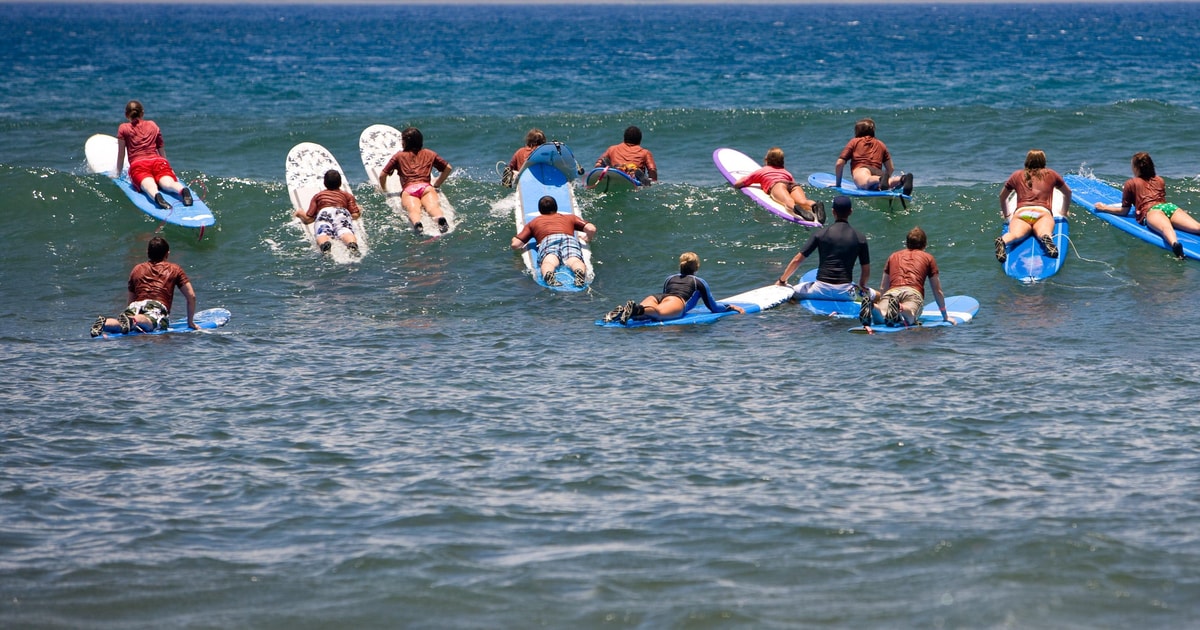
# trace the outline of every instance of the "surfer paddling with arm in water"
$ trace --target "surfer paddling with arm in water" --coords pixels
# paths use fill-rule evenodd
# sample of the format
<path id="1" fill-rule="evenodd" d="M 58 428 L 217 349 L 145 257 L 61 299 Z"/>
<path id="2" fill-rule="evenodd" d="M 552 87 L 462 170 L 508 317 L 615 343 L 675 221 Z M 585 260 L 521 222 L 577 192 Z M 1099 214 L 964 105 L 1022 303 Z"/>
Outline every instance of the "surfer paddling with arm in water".
<path id="1" fill-rule="evenodd" d="M 1135 212 L 1135 219 L 1163 237 L 1169 243 L 1174 255 L 1180 259 L 1184 258 L 1184 251 L 1175 230 L 1200 234 L 1200 223 L 1184 209 L 1166 201 L 1164 180 L 1156 174 L 1154 162 L 1147 152 L 1138 152 L 1131 159 L 1131 169 L 1134 176 L 1124 183 L 1121 204 L 1095 203 L 1095 210 L 1126 216 L 1132 208 Z"/>
<path id="2" fill-rule="evenodd" d="M 317 245 L 324 254 L 331 250 L 333 237 L 340 239 L 354 255 L 361 255 L 352 222 L 361 216 L 361 210 L 352 194 L 342 189 L 342 178 L 340 172 L 335 169 L 329 169 L 324 175 L 324 184 L 326 189 L 315 194 L 311 200 L 308 209 L 296 211 L 295 216 L 306 224 L 316 223 L 315 233 Z"/>
<path id="3" fill-rule="evenodd" d="M 881 294 L 873 300 L 863 300 L 859 318 L 864 327 L 876 323 L 882 323 L 887 326 L 912 326 L 918 324 L 924 305 L 924 286 L 927 279 L 944 320 L 955 325 L 948 315 L 943 291 L 940 284 L 939 271 L 934 257 L 924 251 L 927 244 L 927 234 L 919 227 L 915 227 L 906 235 L 906 247 L 890 255 L 885 264 L 882 277 Z"/>
<path id="4" fill-rule="evenodd" d="M 913 177 L 911 173 L 893 176 L 894 169 L 890 154 L 885 144 L 875 137 L 875 124 L 872 118 L 865 118 L 856 122 L 854 131 L 855 135 L 844 147 L 835 164 L 835 187 L 841 187 L 844 167 L 848 161 L 851 168 L 851 176 L 857 187 L 863 190 L 877 190 L 901 188 L 904 195 L 911 195 L 913 184 Z"/>
<path id="5" fill-rule="evenodd" d="M 1054 217 L 1051 210 L 1054 190 L 1058 189 L 1064 195 L 1063 212 L 1065 216 L 1071 200 L 1071 191 L 1061 176 L 1053 170 L 1046 167 L 1046 157 L 1044 151 L 1033 149 L 1027 153 L 1023 169 L 1014 172 L 1001 189 L 999 199 L 1002 214 L 1009 220 L 1008 232 L 995 240 L 995 254 L 998 261 L 1004 263 L 1007 259 L 1007 246 L 1014 241 L 1019 241 L 1031 233 L 1038 239 L 1049 258 L 1058 258 L 1059 252 L 1053 241 Z M 1008 215 L 1007 199 L 1014 190 L 1017 194 L 1016 205 L 1012 215 Z"/>
<path id="6" fill-rule="evenodd" d="M 181 184 L 166 158 L 163 148 L 164 142 L 160 129 L 153 121 L 144 119 L 144 107 L 138 100 L 130 100 L 125 107 L 125 115 L 128 121 L 119 126 L 117 136 L 117 156 L 115 177 L 119 177 L 122 166 L 127 155 L 129 164 L 129 179 L 132 185 L 152 199 L 160 209 L 169 210 L 173 206 L 162 197 L 160 188 L 178 194 L 186 207 L 194 204 L 190 190 Z"/>
<path id="7" fill-rule="evenodd" d="M 579 240 L 575 235 L 575 231 L 582 231 L 589 240 L 595 236 L 597 230 L 595 225 L 574 214 L 559 213 L 557 201 L 547 194 L 539 199 L 538 208 L 540 215 L 527 223 L 511 241 L 511 248 L 519 251 L 527 247 L 531 239 L 536 239 L 539 258 L 540 271 L 546 284 L 552 287 L 563 285 L 554 275 L 559 265 L 563 263 L 574 272 L 574 285 L 581 288 L 587 284 L 587 270 Z"/>
<path id="8" fill-rule="evenodd" d="M 525 145 L 515 151 L 512 157 L 503 172 L 501 182 L 503 186 L 511 188 L 513 185 L 514 176 L 519 172 L 530 155 L 533 151 L 546 142 L 545 134 L 539 129 L 533 128 L 525 135 Z"/>
<path id="9" fill-rule="evenodd" d="M 596 161 L 595 166 L 615 168 L 623 171 L 636 178 L 643 186 L 658 181 L 658 172 L 652 153 L 641 146 L 642 132 L 637 126 L 629 126 L 624 132 L 623 143 L 610 146 Z"/>
<path id="10" fill-rule="evenodd" d="M 874 295 L 868 285 L 870 274 L 870 256 L 866 237 L 850 226 L 848 219 L 853 210 L 849 197 L 841 195 L 834 198 L 832 205 L 834 223 L 815 231 L 788 265 L 776 284 L 787 286 L 788 280 L 798 269 L 804 260 L 817 250 L 819 256 L 817 280 L 796 285 L 794 288 L 797 298 L 837 296 L 853 291 L 873 299 Z M 856 260 L 860 265 L 860 274 L 858 285 L 854 285 L 852 272 Z"/>
<path id="11" fill-rule="evenodd" d="M 682 316 L 701 301 L 713 313 L 735 311 L 741 315 L 746 311 L 741 307 L 734 304 L 724 304 L 715 300 L 706 282 L 695 275 L 700 265 L 700 258 L 693 252 L 685 252 L 679 256 L 679 273 L 668 277 L 664 283 L 662 293 L 648 296 L 639 303 L 631 300 L 615 308 L 603 317 L 603 321 L 608 322 L 619 321 L 623 326 L 630 319 L 652 319 L 660 321 L 674 319 Z"/>
<path id="12" fill-rule="evenodd" d="M 161 237 L 155 236 L 149 242 L 147 248 L 148 261 L 136 265 L 132 270 L 127 283 L 128 295 L 128 306 L 116 319 L 100 315 L 90 329 L 92 338 L 107 333 L 151 332 L 155 330 L 168 328 L 173 295 L 176 287 L 187 301 L 187 326 L 192 329 L 199 329 L 194 320 L 196 305 L 196 295 L 187 275 L 179 265 L 167 261 L 169 253 L 169 243 Z"/>
<path id="13" fill-rule="evenodd" d="M 379 175 L 380 190 L 387 194 L 387 177 L 394 172 L 399 175 L 403 189 L 401 201 L 407 213 L 414 234 L 421 235 L 424 230 L 421 220 L 422 209 L 437 222 L 439 233 L 446 233 L 450 228 L 441 208 L 439 189 L 454 168 L 434 151 L 423 148 L 423 136 L 417 127 L 408 127 L 401 132 L 402 149 L 394 154 L 385 165 Z M 439 171 L 438 177 L 431 181 L 433 168 Z"/>
<path id="14" fill-rule="evenodd" d="M 807 221 L 825 222 L 825 210 L 822 202 L 808 199 L 801 186 L 795 182 L 791 173 L 784 168 L 784 151 L 778 147 L 771 147 L 764 158 L 765 166 L 732 183 L 733 188 L 740 189 L 756 184 L 774 200 L 800 218 Z"/>

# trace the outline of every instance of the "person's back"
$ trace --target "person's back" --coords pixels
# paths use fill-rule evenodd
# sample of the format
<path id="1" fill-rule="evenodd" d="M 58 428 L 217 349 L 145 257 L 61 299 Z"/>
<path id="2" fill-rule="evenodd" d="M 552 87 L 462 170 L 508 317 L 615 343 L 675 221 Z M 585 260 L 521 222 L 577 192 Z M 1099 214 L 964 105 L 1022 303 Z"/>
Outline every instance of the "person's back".
<path id="1" fill-rule="evenodd" d="M 867 240 L 845 220 L 838 220 L 814 234 L 813 238 L 819 257 L 817 280 L 832 284 L 853 283 L 853 270 L 855 262 L 867 255 Z"/>

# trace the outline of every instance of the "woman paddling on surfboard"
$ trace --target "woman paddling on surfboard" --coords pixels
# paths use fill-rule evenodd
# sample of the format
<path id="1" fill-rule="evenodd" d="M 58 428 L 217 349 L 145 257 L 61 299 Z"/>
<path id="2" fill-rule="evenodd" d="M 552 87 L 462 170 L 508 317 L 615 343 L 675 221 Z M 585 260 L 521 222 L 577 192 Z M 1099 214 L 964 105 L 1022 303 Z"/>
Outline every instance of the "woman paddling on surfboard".
<path id="1" fill-rule="evenodd" d="M 1131 169 L 1134 176 L 1124 183 L 1121 204 L 1096 203 L 1095 210 L 1122 215 L 1128 214 L 1131 208 L 1135 210 L 1135 217 L 1138 222 L 1163 236 L 1170 244 L 1173 253 L 1180 259 L 1184 258 L 1184 250 L 1176 235 L 1176 230 L 1200 234 L 1200 223 L 1181 207 L 1166 201 L 1164 180 L 1156 174 L 1155 164 L 1147 152 L 1138 152 L 1131 158 Z"/>
<path id="2" fill-rule="evenodd" d="M 138 100 L 130 100 L 125 107 L 125 115 L 128 121 L 120 125 L 118 131 L 117 171 L 112 177 L 118 177 L 127 154 L 129 165 L 129 179 L 132 185 L 152 199 L 158 207 L 164 210 L 170 210 L 172 205 L 163 198 L 159 188 L 178 194 L 186 207 L 194 204 L 190 190 L 182 185 L 165 157 L 163 137 L 159 128 L 153 121 L 144 119 L 144 107 Z"/>
<path id="3" fill-rule="evenodd" d="M 422 209 L 437 222 L 439 232 L 446 233 L 450 228 L 441 208 L 439 190 L 453 169 L 451 165 L 432 150 L 423 148 L 423 136 L 417 127 L 408 127 L 401 132 L 402 147 L 384 166 L 379 175 L 380 190 L 387 194 L 387 177 L 394 172 L 399 174 L 403 190 L 401 200 L 406 211 L 414 234 L 419 235 L 423 234 L 424 227 L 421 221 Z M 433 169 L 437 169 L 439 174 L 436 180 L 431 181 Z"/>
<path id="4" fill-rule="evenodd" d="M 615 308 L 603 317 L 603 322 L 619 321 L 623 326 L 629 319 L 644 318 L 659 320 L 668 320 L 680 317 L 702 300 L 710 312 L 717 313 L 729 311 L 744 313 L 746 309 L 734 304 L 725 304 L 715 301 L 707 284 L 704 280 L 694 275 L 700 266 L 698 255 L 693 252 L 684 252 L 679 259 L 679 273 L 668 277 L 664 284 L 662 293 L 648 296 L 639 303 L 631 300 Z"/>
<path id="5" fill-rule="evenodd" d="M 824 224 L 826 217 L 823 202 L 808 199 L 801 186 L 795 182 L 791 173 L 784 168 L 785 157 L 783 150 L 778 147 L 771 147 L 764 158 L 765 166 L 745 176 L 732 184 L 734 188 L 741 189 L 757 183 L 774 200 L 800 218 L 806 221 L 814 221 Z"/>
<path id="6" fill-rule="evenodd" d="M 913 184 L 913 177 L 911 173 L 892 176 L 894 170 L 891 158 L 886 145 L 875 137 L 875 124 L 872 118 L 863 118 L 855 123 L 855 137 L 845 145 L 835 164 L 835 187 L 841 187 L 844 165 L 849 162 L 851 169 L 851 176 L 858 188 L 865 190 L 877 190 L 901 188 L 904 195 L 911 195 Z"/>
<path id="7" fill-rule="evenodd" d="M 1058 258 L 1059 252 L 1053 241 L 1054 221 L 1052 210 L 1054 189 L 1063 193 L 1063 216 L 1066 216 L 1071 198 L 1071 191 L 1061 176 L 1053 170 L 1046 167 L 1046 157 L 1044 151 L 1033 149 L 1027 153 L 1023 169 L 1013 172 L 1002 188 L 999 198 L 1002 215 L 1009 221 L 1009 231 L 995 240 L 995 254 L 998 261 L 1003 264 L 1007 259 L 1007 246 L 1014 241 L 1019 241 L 1033 232 L 1049 258 Z M 1015 207 L 1010 217 L 1007 202 L 1010 194 L 1015 191 L 1017 195 Z"/>

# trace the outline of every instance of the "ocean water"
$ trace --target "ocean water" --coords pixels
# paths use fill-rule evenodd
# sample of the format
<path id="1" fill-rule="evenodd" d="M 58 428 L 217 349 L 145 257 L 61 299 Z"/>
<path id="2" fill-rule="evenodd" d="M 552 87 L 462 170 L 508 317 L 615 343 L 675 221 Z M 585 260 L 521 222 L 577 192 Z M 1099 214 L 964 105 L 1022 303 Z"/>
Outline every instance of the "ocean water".
<path id="1" fill-rule="evenodd" d="M 1200 125 L 1200 4 L 1117 5 L 543 6 L 310 6 L 0 5 L 5 91 L 0 97 L 0 361 L 0 627 L 11 628 L 1078 628 L 1189 628 L 1200 618 L 1200 372 L 1194 298 L 1200 267 L 1130 238 L 1074 207 L 1067 264 L 1051 281 L 1027 287 L 1007 278 L 993 259 L 1000 184 L 1033 147 L 1047 151 L 1051 168 L 1123 182 L 1132 152 L 1149 150 L 1179 205 L 1200 208 L 1196 132 Z M 858 206 L 850 221 L 870 237 L 876 285 L 883 261 L 914 224 L 926 228 L 946 291 L 979 299 L 979 317 L 963 327 L 871 336 L 848 335 L 849 322 L 814 318 L 793 305 L 706 326 L 619 331 L 592 325 L 615 304 L 656 291 L 683 250 L 701 254 L 701 274 L 721 297 L 773 282 L 809 232 L 774 219 L 723 184 L 710 156 L 726 145 L 757 157 L 779 145 L 798 179 L 829 169 L 861 116 L 873 116 L 898 168 L 915 173 L 917 190 L 908 208 Z M 509 248 L 514 200 L 494 172 L 535 125 L 591 161 L 636 123 L 660 166 L 661 184 L 627 195 L 577 191 L 584 214 L 598 226 L 593 290 L 565 296 L 537 288 Z M 205 196 L 218 222 L 204 234 L 153 223 L 83 162 L 87 136 L 115 132 L 132 97 L 162 126 L 173 166 Z M 444 189 L 463 222 L 450 237 L 416 240 L 370 187 L 357 153 L 358 133 L 371 124 L 415 125 L 456 170 Z M 103 341 L 87 338 L 93 317 L 123 308 L 125 279 L 154 233 L 164 234 L 195 285 L 201 308 L 226 306 L 235 318 L 218 332 Z M 336 155 L 363 203 L 372 251 L 349 266 L 317 257 L 290 218 L 283 158 L 300 141 L 320 142 Z"/>

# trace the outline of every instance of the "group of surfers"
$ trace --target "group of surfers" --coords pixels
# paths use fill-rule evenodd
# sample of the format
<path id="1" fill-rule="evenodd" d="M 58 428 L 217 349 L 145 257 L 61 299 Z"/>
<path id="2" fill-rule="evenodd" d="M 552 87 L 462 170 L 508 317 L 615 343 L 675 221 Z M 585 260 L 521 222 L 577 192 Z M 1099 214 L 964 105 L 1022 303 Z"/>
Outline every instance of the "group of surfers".
<path id="1" fill-rule="evenodd" d="M 949 322 L 935 258 L 925 251 L 927 236 L 919 226 L 908 231 L 905 249 L 892 253 L 885 264 L 879 291 L 869 288 L 870 256 L 866 238 L 848 223 L 853 203 L 844 195 L 832 200 L 834 223 L 816 229 L 776 282 L 784 285 L 815 250 L 819 256 L 817 280 L 794 286 L 797 298 L 852 289 L 861 297 L 860 319 L 863 324 L 916 325 L 923 309 L 926 282 L 933 292 L 944 319 Z M 183 269 L 167 260 L 170 246 L 159 236 L 148 244 L 148 261 L 133 267 L 128 283 L 128 307 L 117 317 L 98 316 L 90 334 L 145 332 L 167 327 L 175 289 L 187 300 L 187 326 L 194 329 L 195 293 Z M 1033 234 L 1050 257 L 1059 255 L 1053 241 L 1053 193 L 1057 188 L 1064 196 L 1063 213 L 1069 207 L 1071 191 L 1061 176 L 1047 166 L 1044 151 L 1029 150 L 1023 168 L 1013 172 L 1000 191 L 1000 211 L 1008 219 L 1009 231 L 995 240 L 995 257 L 1003 264 L 1010 244 Z M 422 234 L 421 213 L 426 211 L 443 234 L 448 228 L 437 191 L 454 168 L 434 151 L 424 148 L 420 130 L 411 126 L 402 131 L 403 148 L 392 156 L 379 175 L 379 187 L 386 193 L 389 174 L 398 172 L 402 185 L 402 201 L 414 233 Z M 161 131 L 153 121 L 145 119 L 143 105 L 134 99 L 125 105 L 126 120 L 118 129 L 118 168 L 128 156 L 130 182 L 161 207 L 169 208 L 159 189 L 177 193 L 186 205 L 192 205 L 191 191 L 180 183 L 165 156 Z M 1096 210 L 1124 215 L 1133 210 L 1136 220 L 1162 235 L 1178 258 L 1184 255 L 1175 230 L 1200 234 L 1200 223 L 1184 209 L 1166 201 L 1165 185 L 1148 153 L 1138 152 L 1131 158 L 1132 177 L 1125 182 L 1120 204 L 1096 204 Z M 585 285 L 587 272 L 576 232 L 593 237 L 597 227 L 573 214 L 560 214 L 553 196 L 539 199 L 539 215 L 512 238 L 512 249 L 522 250 L 535 240 L 539 245 L 538 268 L 547 284 L 558 284 L 553 271 L 562 263 L 573 271 L 576 285 Z M 696 275 L 701 261 L 693 251 L 679 257 L 679 273 L 667 277 L 662 292 L 616 306 L 603 319 L 624 324 L 633 319 L 667 320 L 680 317 L 701 301 L 711 312 L 744 311 L 740 306 L 715 301 L 707 283 Z M 875 123 L 869 117 L 856 122 L 854 137 L 845 145 L 835 164 L 836 187 L 840 187 L 846 163 L 856 186 L 861 189 L 899 188 L 910 195 L 913 183 L 912 173 L 896 174 L 887 147 L 875 137 Z M 342 240 L 353 253 L 359 250 L 352 223 L 362 212 L 353 195 L 342 189 L 341 173 L 333 169 L 324 174 L 325 189 L 294 215 L 305 223 L 316 223 L 317 245 L 328 252 L 334 238 Z M 823 202 L 809 199 L 785 167 L 783 150 L 773 146 L 764 157 L 764 166 L 732 184 L 736 189 L 756 184 L 799 217 L 825 223 Z M 642 131 L 634 125 L 625 130 L 623 142 L 609 147 L 595 164 L 622 169 L 647 184 L 659 179 L 652 153 L 641 146 Z M 508 186 L 531 152 L 546 142 L 545 133 L 532 128 L 506 168 Z M 1017 204 L 1010 214 L 1007 199 L 1015 191 Z M 852 274 L 856 260 L 861 270 L 856 283 Z"/>

